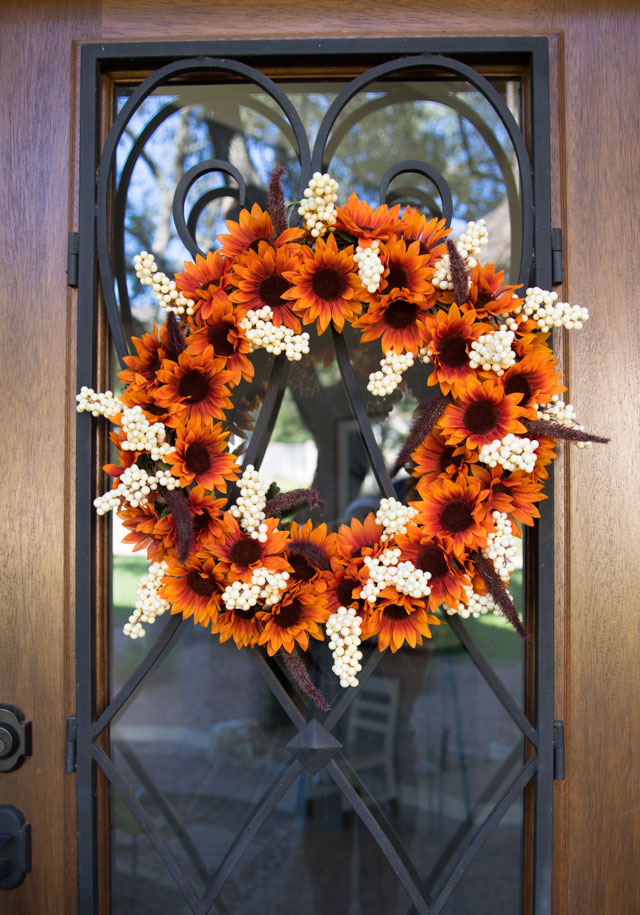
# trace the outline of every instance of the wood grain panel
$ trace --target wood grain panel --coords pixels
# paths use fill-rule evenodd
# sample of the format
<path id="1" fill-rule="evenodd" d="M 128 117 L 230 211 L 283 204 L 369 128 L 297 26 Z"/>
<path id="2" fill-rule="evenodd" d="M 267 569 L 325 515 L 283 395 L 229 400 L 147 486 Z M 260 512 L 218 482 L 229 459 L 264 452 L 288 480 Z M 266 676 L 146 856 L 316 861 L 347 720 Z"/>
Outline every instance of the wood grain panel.
<path id="1" fill-rule="evenodd" d="M 4 331 L 2 335 L 3 407 L 3 454 L 0 495 L 3 553 L 2 624 L 0 631 L 0 699 L 18 704 L 33 722 L 33 755 L 18 771 L 0 776 L 0 802 L 11 802 L 21 809 L 32 826 L 32 872 L 18 889 L 2 895 L 2 913 L 72 913 L 75 909 L 75 777 L 63 773 L 65 717 L 75 707 L 69 691 L 75 677 L 65 651 L 73 641 L 68 560 L 71 437 L 70 374 L 74 344 L 65 278 L 72 78 L 72 37 L 90 35 L 90 5 L 77 3 L 17 3 L 3 3 L 1 12 L 0 97 L 0 173 L 2 276 L 0 299 Z"/>

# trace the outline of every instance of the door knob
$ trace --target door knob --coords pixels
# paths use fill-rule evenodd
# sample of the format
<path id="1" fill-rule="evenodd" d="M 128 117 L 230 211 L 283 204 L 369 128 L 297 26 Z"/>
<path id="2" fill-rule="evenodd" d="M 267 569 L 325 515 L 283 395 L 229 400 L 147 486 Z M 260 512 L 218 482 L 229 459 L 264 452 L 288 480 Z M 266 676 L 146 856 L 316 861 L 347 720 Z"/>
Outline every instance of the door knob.
<path id="1" fill-rule="evenodd" d="M 24 714 L 18 707 L 5 703 L 0 703 L 0 772 L 9 772 L 19 767 L 26 756 L 31 755 L 31 722 L 26 720 Z"/>
<path id="2" fill-rule="evenodd" d="M 0 809 L 0 890 L 10 890 L 22 883 L 26 875 L 31 869 L 31 855 L 30 824 L 26 822 L 25 817 L 19 809 L 10 804 L 1 804 Z"/>

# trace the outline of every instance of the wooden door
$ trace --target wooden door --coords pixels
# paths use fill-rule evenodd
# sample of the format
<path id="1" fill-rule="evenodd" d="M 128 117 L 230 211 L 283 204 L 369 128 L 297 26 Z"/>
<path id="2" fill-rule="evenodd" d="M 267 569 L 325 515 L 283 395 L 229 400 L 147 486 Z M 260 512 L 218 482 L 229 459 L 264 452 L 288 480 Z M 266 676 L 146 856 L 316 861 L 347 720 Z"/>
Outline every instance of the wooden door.
<path id="1" fill-rule="evenodd" d="M 631 313 L 638 264 L 634 194 L 638 183 L 637 53 L 638 17 L 632 3 L 497 4 L 489 18 L 482 4 L 440 6 L 407 1 L 393 7 L 378 2 L 350 10 L 332 0 L 317 11 L 283 2 L 264 4 L 221 2 L 205 9 L 199 2 L 105 3 L 4 4 L 2 14 L 3 133 L 2 156 L 4 282 L 1 291 L 5 324 L 3 359 L 6 443 L 2 499 L 7 562 L 2 620 L 2 700 L 20 706 L 33 723 L 33 754 L 18 771 L 0 776 L 0 802 L 16 804 L 32 825 L 33 872 L 2 900 L 8 912 L 75 911 L 75 776 L 64 773 L 65 720 L 74 710 L 73 500 L 74 462 L 73 429 L 75 314 L 83 305 L 66 286 L 66 232 L 77 227 L 77 57 L 73 42 L 162 38 L 335 37 L 486 34 L 489 27 L 504 35 L 545 34 L 552 38 L 553 224 L 564 226 L 565 299 L 591 306 L 591 320 L 581 335 L 558 340 L 572 399 L 588 426 L 613 437 L 609 448 L 566 457 L 556 480 L 556 718 L 566 721 L 567 779 L 557 784 L 555 809 L 554 912 L 635 913 L 640 907 L 640 891 L 634 875 L 640 835 L 638 785 L 633 756 L 640 729 L 633 701 L 638 685 L 635 660 L 638 630 L 635 598 L 637 522 L 637 334 Z"/>

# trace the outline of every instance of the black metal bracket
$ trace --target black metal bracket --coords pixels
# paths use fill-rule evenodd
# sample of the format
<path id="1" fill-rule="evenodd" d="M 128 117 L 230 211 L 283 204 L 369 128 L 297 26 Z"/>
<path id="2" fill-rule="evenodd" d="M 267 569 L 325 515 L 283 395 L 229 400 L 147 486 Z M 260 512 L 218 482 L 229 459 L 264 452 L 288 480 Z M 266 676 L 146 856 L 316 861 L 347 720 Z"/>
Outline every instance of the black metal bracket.
<path id="1" fill-rule="evenodd" d="M 68 239 L 67 270 L 67 285 L 73 288 L 77 288 L 78 284 L 78 269 L 79 247 L 79 233 L 75 232 L 69 232 Z"/>
<path id="2" fill-rule="evenodd" d="M 21 766 L 26 756 L 31 756 L 31 722 L 26 720 L 22 711 L 16 706 L 5 703 L 0 703 L 0 773 L 13 771 Z"/>
<path id="3" fill-rule="evenodd" d="M 560 284 L 564 281 L 563 260 L 563 240 L 561 228 L 551 228 L 551 235 L 552 272 L 552 285 L 556 285 Z"/>
<path id="4" fill-rule="evenodd" d="M 554 721 L 553 730 L 553 744 L 554 748 L 553 765 L 553 779 L 561 781 L 565 779 L 565 746 L 564 721 Z"/>
<path id="5" fill-rule="evenodd" d="M 20 885 L 31 868 L 31 847 L 30 824 L 26 822 L 25 817 L 19 809 L 10 804 L 2 804 L 0 808 L 0 890 L 10 890 Z"/>
<path id="6" fill-rule="evenodd" d="M 76 762 L 77 728 L 77 722 L 76 715 L 71 715 L 67 718 L 66 725 L 65 758 L 64 769 L 65 773 L 71 773 L 75 771 L 77 767 Z"/>

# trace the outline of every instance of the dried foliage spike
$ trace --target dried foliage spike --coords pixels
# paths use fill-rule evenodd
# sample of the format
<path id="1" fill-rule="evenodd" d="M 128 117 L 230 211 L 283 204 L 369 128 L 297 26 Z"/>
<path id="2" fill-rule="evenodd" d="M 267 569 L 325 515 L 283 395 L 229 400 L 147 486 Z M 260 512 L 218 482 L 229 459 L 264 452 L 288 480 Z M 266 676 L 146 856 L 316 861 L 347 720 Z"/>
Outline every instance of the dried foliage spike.
<path id="1" fill-rule="evenodd" d="M 440 391 L 431 401 L 420 408 L 409 434 L 397 455 L 393 466 L 390 472 L 392 479 L 407 462 L 411 454 L 431 431 L 451 399 Z"/>
<path id="2" fill-rule="evenodd" d="M 279 493 L 269 500 L 266 504 L 264 509 L 266 517 L 275 517 L 286 513 L 289 514 L 308 506 L 311 511 L 320 504 L 320 497 L 318 491 L 314 489 L 297 489 L 283 493 Z"/>
<path id="3" fill-rule="evenodd" d="M 163 490 L 163 496 L 172 514 L 176 531 L 178 547 L 178 557 L 181 562 L 185 562 L 192 548 L 195 539 L 193 523 L 193 518 L 187 497 L 182 489 Z"/>
<path id="4" fill-rule="evenodd" d="M 174 313 L 170 313 L 166 321 L 167 333 L 167 349 L 169 357 L 177 363 L 179 355 L 186 349 L 186 343 L 176 317 Z"/>
<path id="5" fill-rule="evenodd" d="M 529 434 L 535 437 L 547 436 L 574 442 L 591 442 L 604 444 L 609 443 L 610 439 L 592 434 L 582 430 L 547 421 L 541 420 L 533 421 L 523 420 Z"/>
<path id="6" fill-rule="evenodd" d="M 514 604 L 502 581 L 497 574 L 492 562 L 476 551 L 473 555 L 477 570 L 485 582 L 494 601 L 502 611 L 505 617 L 523 639 L 529 641 L 531 637 L 529 632 L 520 620 Z"/>
<path id="7" fill-rule="evenodd" d="M 469 287 L 469 275 L 463 260 L 454 241 L 447 239 L 446 243 L 449 255 L 450 264 L 449 269 L 453 286 L 453 290 L 454 302 L 460 306 L 467 302 Z"/>
<path id="8" fill-rule="evenodd" d="M 321 692 L 311 680 L 305 665 L 298 651 L 294 648 L 293 652 L 287 652 L 282 649 L 280 653 L 289 672 L 293 678 L 305 694 L 313 701 L 317 708 L 326 712 L 331 709 Z"/>
<path id="9" fill-rule="evenodd" d="M 270 176 L 268 188 L 267 199 L 268 210 L 273 224 L 274 234 L 276 238 L 286 230 L 287 226 L 285 203 L 282 185 L 282 178 L 287 170 L 280 164 L 276 164 L 273 169 Z"/>

